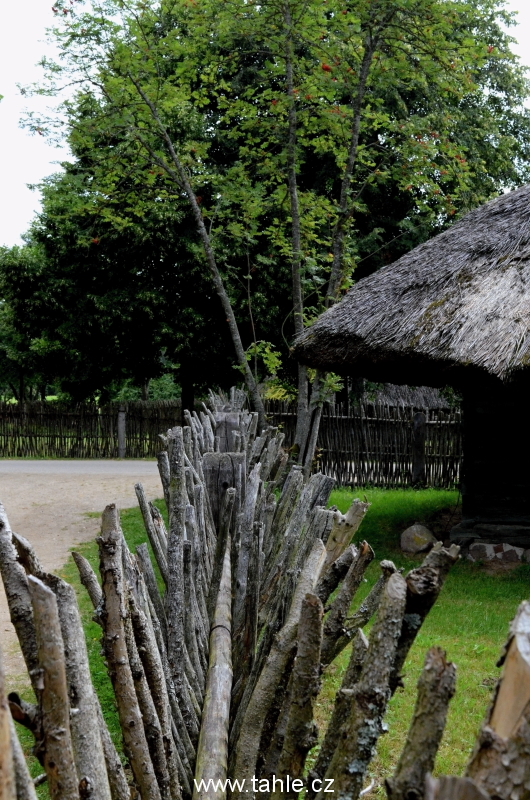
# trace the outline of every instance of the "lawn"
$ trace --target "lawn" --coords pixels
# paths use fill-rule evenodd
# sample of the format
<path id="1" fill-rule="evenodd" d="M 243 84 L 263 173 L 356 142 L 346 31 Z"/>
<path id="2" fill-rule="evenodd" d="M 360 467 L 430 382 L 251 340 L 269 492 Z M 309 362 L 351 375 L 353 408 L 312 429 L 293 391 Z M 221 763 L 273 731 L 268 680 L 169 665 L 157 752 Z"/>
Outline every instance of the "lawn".
<path id="1" fill-rule="evenodd" d="M 489 700 L 498 671 L 495 666 L 511 620 L 519 603 L 528 596 L 530 567 L 520 567 L 507 575 L 487 576 L 475 565 L 460 561 L 450 573 L 439 599 L 419 634 L 405 665 L 405 687 L 397 692 L 391 702 L 387 716 L 388 733 L 380 739 L 377 757 L 372 765 L 371 774 L 380 786 L 383 778 L 392 773 L 412 715 L 416 685 L 426 650 L 435 643 L 444 648 L 449 659 L 457 664 L 457 690 L 451 704 L 448 722 L 436 765 L 436 772 L 458 774 L 462 772 Z M 369 541 L 375 551 L 376 559 L 367 571 L 366 580 L 354 605 L 364 597 L 378 576 L 377 563 L 384 558 L 390 558 L 406 571 L 421 563 L 421 557 L 405 557 L 398 548 L 400 531 L 416 521 L 429 523 L 434 518 L 449 528 L 458 500 L 457 492 L 433 490 L 400 490 L 368 489 L 354 492 L 345 489 L 333 492 L 330 502 L 345 512 L 354 496 L 366 497 L 371 505 L 357 537 Z M 91 619 L 92 609 L 86 593 L 80 584 L 74 562 L 70 559 L 61 571 L 61 576 L 75 586 L 85 627 L 92 674 L 112 736 L 118 746 L 121 738 L 110 684 L 100 652 L 100 628 Z M 317 720 L 322 731 L 330 712 L 332 700 L 347 662 L 348 652 L 344 653 L 325 673 L 317 710 Z M 131 550 L 146 539 L 139 509 L 125 509 L 121 513 L 123 531 Z M 94 541 L 78 548 L 97 570 L 97 546 Z M 44 798 L 46 787 L 39 787 Z M 161 499 L 155 504 L 164 509 Z M 34 765 L 34 774 L 40 770 Z"/>

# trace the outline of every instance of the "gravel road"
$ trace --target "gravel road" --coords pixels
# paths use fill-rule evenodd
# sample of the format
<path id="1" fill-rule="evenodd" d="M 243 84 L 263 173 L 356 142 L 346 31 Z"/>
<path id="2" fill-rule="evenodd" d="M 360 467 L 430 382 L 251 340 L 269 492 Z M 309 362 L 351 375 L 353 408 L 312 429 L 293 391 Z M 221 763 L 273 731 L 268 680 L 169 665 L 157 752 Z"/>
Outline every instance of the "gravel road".
<path id="1" fill-rule="evenodd" d="M 67 560 L 70 549 L 82 542 L 95 538 L 100 524 L 96 518 L 86 516 L 87 512 L 101 512 L 106 505 L 113 502 L 120 508 L 136 506 L 134 484 L 141 481 L 149 499 L 161 498 L 162 490 L 155 461 L 128 460 L 0 460 L 0 501 L 4 504 L 12 529 L 26 537 L 33 545 L 45 568 L 51 572 L 60 569 Z M 25 669 L 14 631 L 11 624 L 3 587 L 0 579 L 0 638 L 8 685 L 20 685 L 20 676 Z"/>

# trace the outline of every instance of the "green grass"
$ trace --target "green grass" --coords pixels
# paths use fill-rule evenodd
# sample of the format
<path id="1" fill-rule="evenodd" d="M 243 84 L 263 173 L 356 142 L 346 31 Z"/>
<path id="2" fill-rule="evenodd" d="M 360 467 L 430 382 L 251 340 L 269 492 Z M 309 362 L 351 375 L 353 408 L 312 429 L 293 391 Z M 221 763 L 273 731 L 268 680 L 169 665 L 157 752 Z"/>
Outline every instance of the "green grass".
<path id="1" fill-rule="evenodd" d="M 449 659 L 457 664 L 457 690 L 451 704 L 447 726 L 436 764 L 436 771 L 445 774 L 461 774 L 490 698 L 492 686 L 498 673 L 495 665 L 508 630 L 508 625 L 520 602 L 528 597 L 530 567 L 521 567 L 507 575 L 487 576 L 475 565 L 459 562 L 450 573 L 438 601 L 425 622 L 405 664 L 405 688 L 398 691 L 390 703 L 387 720 L 389 732 L 380 738 L 377 756 L 369 772 L 379 783 L 393 771 L 403 743 L 413 711 L 416 684 L 427 648 L 435 644 L 445 648 Z M 369 569 L 354 606 L 365 596 L 378 576 L 377 562 L 384 558 L 391 558 L 399 568 L 410 569 L 421 563 L 421 557 L 406 557 L 399 551 L 399 536 L 403 529 L 414 522 L 434 523 L 438 536 L 451 527 L 451 516 L 458 502 L 457 492 L 432 490 L 389 490 L 368 489 L 359 491 L 336 490 L 329 501 L 345 512 L 354 496 L 367 497 L 371 505 L 356 539 L 367 539 L 375 550 L 376 558 Z M 80 584 L 74 562 L 71 558 L 59 574 L 75 587 L 86 633 L 89 658 L 94 684 L 100 698 L 107 723 L 116 744 L 120 747 L 121 737 L 112 690 L 100 652 L 100 627 L 91 620 L 92 610 L 87 594 Z M 320 729 L 324 730 L 349 655 L 346 650 L 326 672 L 317 709 L 317 719 Z M 137 508 L 121 511 L 122 527 L 131 552 L 146 539 L 140 512 Z M 98 564 L 97 545 L 94 541 L 77 548 L 89 561 L 97 572 Z M 28 752 L 31 746 L 31 737 L 23 732 L 23 744 Z M 33 758 L 32 775 L 43 771 Z M 39 797 L 47 798 L 46 787 L 39 787 Z M 157 501 L 157 505 L 165 513 L 164 501 Z"/>

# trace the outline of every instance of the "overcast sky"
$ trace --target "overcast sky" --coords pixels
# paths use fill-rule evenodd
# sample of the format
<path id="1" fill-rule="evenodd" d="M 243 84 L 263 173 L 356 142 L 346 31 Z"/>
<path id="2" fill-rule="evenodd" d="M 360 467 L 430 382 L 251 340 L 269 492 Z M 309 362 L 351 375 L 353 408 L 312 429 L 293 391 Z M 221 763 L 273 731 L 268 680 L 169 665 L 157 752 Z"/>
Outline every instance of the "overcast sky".
<path id="1" fill-rule="evenodd" d="M 38 109 L 39 100 L 44 108 L 46 104 L 41 98 L 24 99 L 20 95 L 15 84 L 28 84 L 41 78 L 41 70 L 36 64 L 43 54 L 52 55 L 44 40 L 46 27 L 51 24 L 53 14 L 51 10 L 53 0 L 0 0 L 0 93 L 3 97 L 0 106 L 0 245 L 21 244 L 20 236 L 27 228 L 32 217 L 39 208 L 39 194 L 28 189 L 27 184 L 37 183 L 58 168 L 54 163 L 67 158 L 67 151 L 50 146 L 43 137 L 31 135 L 19 127 L 19 120 L 25 108 Z M 508 0 L 508 7 L 518 12 L 519 26 L 514 33 L 519 43 L 517 51 L 524 63 L 530 66 L 530 3 L 526 0 Z"/>

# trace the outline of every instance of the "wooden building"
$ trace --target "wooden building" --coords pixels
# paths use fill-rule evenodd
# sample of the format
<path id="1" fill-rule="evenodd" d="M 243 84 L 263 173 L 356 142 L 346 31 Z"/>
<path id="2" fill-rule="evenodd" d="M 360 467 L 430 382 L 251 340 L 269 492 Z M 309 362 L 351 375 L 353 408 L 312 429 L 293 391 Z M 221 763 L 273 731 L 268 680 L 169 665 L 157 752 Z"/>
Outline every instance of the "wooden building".
<path id="1" fill-rule="evenodd" d="M 342 301 L 322 315 L 295 344 L 295 356 L 309 365 L 343 374 L 362 375 L 370 380 L 412 385 L 454 386 L 464 397 L 463 523 L 451 532 L 454 540 L 486 539 L 530 547 L 530 185 L 497 198 L 464 216 L 450 228 L 354 286 Z"/>

